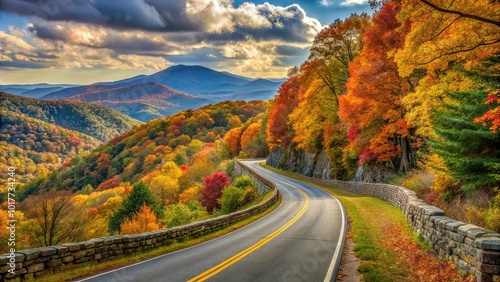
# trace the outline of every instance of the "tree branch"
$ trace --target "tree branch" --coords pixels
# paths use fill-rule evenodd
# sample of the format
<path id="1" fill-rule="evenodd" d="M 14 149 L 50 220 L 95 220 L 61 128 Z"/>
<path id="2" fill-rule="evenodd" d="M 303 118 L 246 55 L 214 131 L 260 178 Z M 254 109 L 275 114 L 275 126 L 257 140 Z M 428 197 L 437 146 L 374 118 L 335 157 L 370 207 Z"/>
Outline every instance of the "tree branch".
<path id="1" fill-rule="evenodd" d="M 440 7 L 434 4 L 427 0 L 419 0 L 423 3 L 438 11 L 445 13 L 454 14 L 467 18 L 473 19 L 479 21 L 492 24 L 497 26 L 500 27 L 500 21 L 498 21 L 471 14 L 469 14 L 454 10 L 443 8 Z"/>

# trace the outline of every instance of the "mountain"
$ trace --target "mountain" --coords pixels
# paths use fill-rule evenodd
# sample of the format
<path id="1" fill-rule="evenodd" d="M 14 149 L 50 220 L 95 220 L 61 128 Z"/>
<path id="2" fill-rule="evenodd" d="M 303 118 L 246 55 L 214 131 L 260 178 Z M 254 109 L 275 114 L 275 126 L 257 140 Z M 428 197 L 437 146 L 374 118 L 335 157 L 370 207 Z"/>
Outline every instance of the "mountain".
<path id="1" fill-rule="evenodd" d="M 65 89 L 64 87 L 59 86 L 55 86 L 53 87 L 41 88 L 37 88 L 25 91 L 21 93 L 19 93 L 19 95 L 32 98 L 39 98 L 53 92 L 58 91 Z"/>
<path id="2" fill-rule="evenodd" d="M 96 85 L 87 85 L 85 86 L 78 86 L 66 88 L 61 90 L 52 92 L 41 97 L 41 98 L 45 100 L 49 100 L 62 99 L 81 94 L 107 90 L 115 88 L 114 86 Z"/>
<path id="3" fill-rule="evenodd" d="M 133 126 L 140 122 L 128 116 L 105 107 L 98 105 L 77 102 L 57 100 L 58 101 L 47 101 L 36 99 L 22 97 L 0 92 L 0 101 L 1 109 L 20 114 L 71 130 L 81 132 L 104 142 L 129 129 Z"/>
<path id="4" fill-rule="evenodd" d="M 178 91 L 174 90 L 156 82 L 145 82 L 128 86 L 113 88 L 101 91 L 88 92 L 65 98 L 68 100 L 94 103 L 106 106 L 126 114 L 138 120 L 145 121 L 173 114 L 187 108 L 197 108 L 211 102 L 207 99 L 195 97 L 191 95 Z"/>
<path id="5" fill-rule="evenodd" d="M 194 155 L 204 147 L 203 142 L 212 143 L 221 138 L 234 127 L 234 121 L 253 123 L 258 115 L 262 116 L 266 110 L 269 103 L 261 101 L 228 101 L 214 105 L 209 105 L 196 110 L 186 110 L 165 118 L 157 119 L 142 124 L 114 138 L 104 145 L 100 146 L 87 155 L 74 158 L 68 165 L 62 167 L 47 177 L 31 183 L 26 187 L 24 197 L 34 193 L 40 189 L 51 189 L 77 191 L 90 184 L 94 189 L 101 190 L 105 187 L 114 187 L 122 182 L 128 185 L 136 183 L 145 176 L 154 171 L 160 169 L 166 160 L 174 160 L 178 165 L 185 164 L 186 158 L 205 158 L 212 154 L 220 146 L 213 144 L 209 145 L 211 149 L 198 155 Z M 202 167 L 208 164 L 202 163 Z"/>
<path id="6" fill-rule="evenodd" d="M 201 97 L 210 100 L 209 102 L 218 102 L 228 100 L 243 100 L 247 101 L 260 99 L 267 100 L 273 98 L 277 90 L 284 80 L 269 80 L 260 78 L 254 79 L 233 74 L 226 72 L 220 72 L 201 66 L 176 65 L 150 75 L 141 75 L 121 80 L 110 82 L 100 82 L 91 85 L 72 87 L 50 93 L 41 98 L 46 100 L 63 99 L 77 95 L 89 93 L 106 91 L 114 89 L 137 85 L 142 85 L 150 83 L 158 83 L 170 88 L 174 89 L 199 98 Z M 181 106 L 179 109 L 186 109 Z"/>

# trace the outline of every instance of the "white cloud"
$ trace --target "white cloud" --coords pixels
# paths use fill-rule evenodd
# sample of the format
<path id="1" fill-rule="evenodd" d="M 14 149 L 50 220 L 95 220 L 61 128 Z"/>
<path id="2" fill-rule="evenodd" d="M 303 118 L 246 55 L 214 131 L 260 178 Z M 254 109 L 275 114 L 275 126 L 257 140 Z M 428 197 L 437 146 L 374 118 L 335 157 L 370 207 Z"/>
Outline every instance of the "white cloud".
<path id="1" fill-rule="evenodd" d="M 320 3 L 321 5 L 325 6 L 329 6 L 333 5 L 334 1 L 335 0 L 321 0 Z"/>
<path id="2" fill-rule="evenodd" d="M 342 2 L 339 4 L 342 6 L 348 6 L 363 5 L 368 3 L 368 0 L 346 0 Z"/>

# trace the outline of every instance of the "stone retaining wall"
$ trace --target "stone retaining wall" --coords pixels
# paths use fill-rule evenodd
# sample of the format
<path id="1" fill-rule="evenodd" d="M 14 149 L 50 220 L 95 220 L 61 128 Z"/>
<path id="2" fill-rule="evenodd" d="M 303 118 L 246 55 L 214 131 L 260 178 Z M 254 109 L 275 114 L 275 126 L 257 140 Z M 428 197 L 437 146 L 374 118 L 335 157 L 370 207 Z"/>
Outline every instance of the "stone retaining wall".
<path id="1" fill-rule="evenodd" d="M 265 179 L 249 168 L 244 164 L 235 159 L 235 171 L 237 175 L 247 175 L 253 182 L 259 194 L 267 193 L 270 189 L 275 189 L 270 187 L 275 187 L 273 183 L 269 180 Z"/>
<path id="2" fill-rule="evenodd" d="M 461 269 L 476 276 L 477 280 L 483 282 L 500 282 L 500 234 L 474 225 L 462 222 L 446 217 L 441 209 L 425 203 L 416 196 L 415 192 L 403 187 L 385 184 L 341 181 L 306 177 L 312 182 L 378 198 L 383 200 L 401 209 L 414 230 L 426 240 L 439 255 L 443 259 L 454 262 Z"/>
<path id="3" fill-rule="evenodd" d="M 51 271 L 56 271 L 63 267 L 91 261 L 98 262 L 116 258 L 125 254 L 129 254 L 168 245 L 174 241 L 190 237 L 197 237 L 227 226 L 253 215 L 263 212 L 277 201 L 277 189 L 273 184 L 258 177 L 252 176 L 262 185 L 268 185 L 267 190 L 273 190 L 273 196 L 260 204 L 241 211 L 211 219 L 153 232 L 130 235 L 111 236 L 93 239 L 85 242 L 69 243 L 53 246 L 32 249 L 20 250 L 14 253 L 0 255 L 0 281 L 8 281 L 18 278 L 39 277 Z M 245 165 L 241 165 L 237 162 L 239 173 L 252 174 Z M 15 274 L 8 273 L 11 262 L 15 264 Z"/>

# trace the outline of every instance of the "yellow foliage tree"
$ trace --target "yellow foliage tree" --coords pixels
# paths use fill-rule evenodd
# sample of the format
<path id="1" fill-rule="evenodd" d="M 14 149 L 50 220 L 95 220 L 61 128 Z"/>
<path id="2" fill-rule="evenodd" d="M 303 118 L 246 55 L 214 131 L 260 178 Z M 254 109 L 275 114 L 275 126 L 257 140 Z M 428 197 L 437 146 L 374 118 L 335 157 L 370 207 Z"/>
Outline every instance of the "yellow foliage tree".
<path id="1" fill-rule="evenodd" d="M 162 166 L 161 170 L 161 174 L 168 176 L 173 179 L 177 179 L 182 175 L 182 171 L 180 169 L 173 161 L 168 161 Z"/>
<path id="2" fill-rule="evenodd" d="M 122 234 L 134 234 L 153 231 L 159 230 L 164 228 L 160 222 L 155 214 L 149 206 L 143 205 L 138 212 L 134 213 L 131 219 L 125 219 L 123 223 L 119 226 Z"/>
<path id="3" fill-rule="evenodd" d="M 176 203 L 178 200 L 179 187 L 179 183 L 178 179 L 165 175 L 160 175 L 152 179 L 149 185 L 151 191 L 159 200 L 163 206 L 170 204 Z"/>
<path id="4" fill-rule="evenodd" d="M 483 0 L 402 0 L 402 9 L 398 14 L 398 20 L 403 23 L 410 21 L 411 25 L 410 32 L 407 34 L 403 48 L 396 52 L 395 61 L 398 65 L 398 71 L 402 76 L 407 77 L 416 69 L 426 69 L 430 71 L 447 69 L 450 62 L 465 62 L 471 67 L 478 64 L 483 59 L 500 51 L 500 24 L 499 20 L 500 10 L 500 5 L 497 1 Z"/>
<path id="5" fill-rule="evenodd" d="M 434 138 L 435 136 L 431 122 L 431 116 L 433 111 L 439 110 L 442 106 L 443 102 L 446 102 L 446 92 L 449 91 L 453 92 L 469 90 L 474 86 L 474 82 L 460 72 L 450 71 L 439 78 L 428 76 L 422 79 L 419 83 L 414 92 L 408 94 L 402 98 L 402 103 L 406 110 L 405 118 L 410 127 L 416 128 L 416 134 L 425 138 Z"/>

